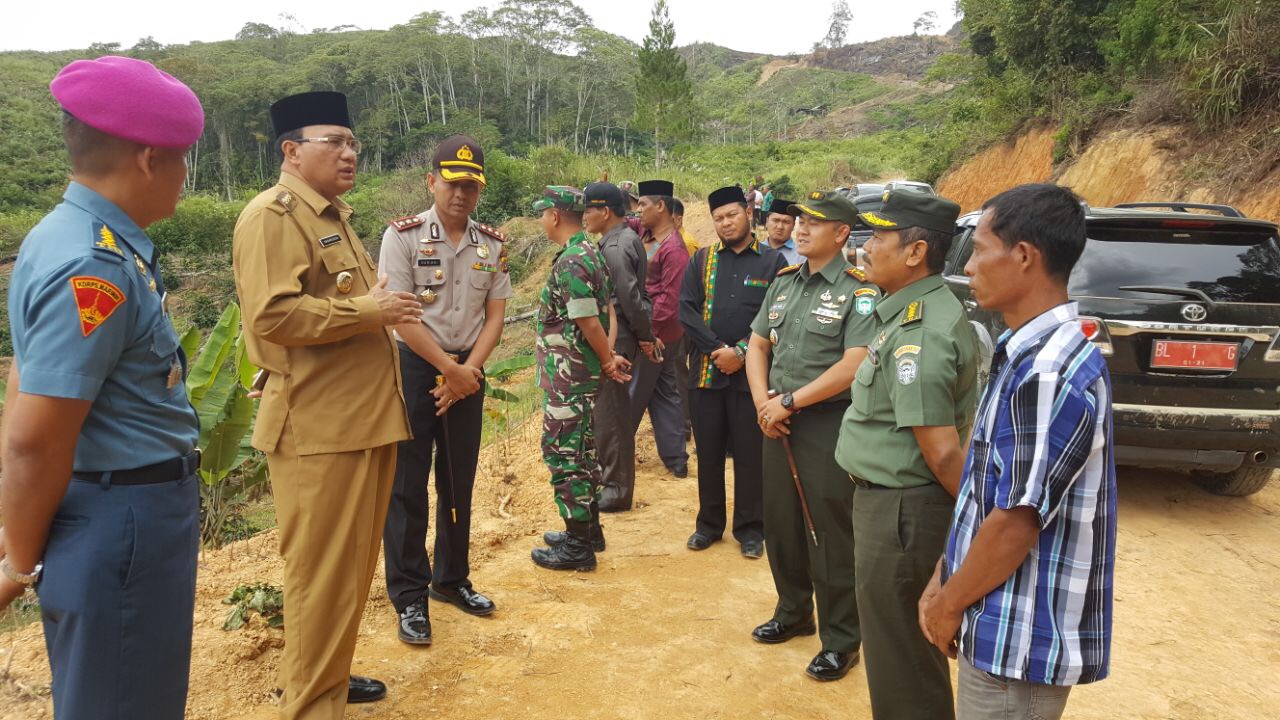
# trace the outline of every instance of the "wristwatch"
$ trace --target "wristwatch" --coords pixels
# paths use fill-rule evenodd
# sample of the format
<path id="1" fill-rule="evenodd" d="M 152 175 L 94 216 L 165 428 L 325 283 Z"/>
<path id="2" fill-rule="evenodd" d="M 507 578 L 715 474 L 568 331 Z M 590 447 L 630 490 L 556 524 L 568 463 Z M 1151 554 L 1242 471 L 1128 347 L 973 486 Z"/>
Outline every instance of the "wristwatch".
<path id="1" fill-rule="evenodd" d="M 733 346 L 733 350 L 735 354 L 740 360 L 744 360 L 746 355 L 746 351 L 739 345 Z"/>
<path id="2" fill-rule="evenodd" d="M 37 562 L 33 570 L 29 573 L 21 573 L 14 569 L 10 563 L 8 557 L 0 559 L 0 573 L 13 582 L 25 586 L 31 586 L 39 580 L 43 567 L 43 562 Z"/>
<path id="3" fill-rule="evenodd" d="M 794 397 L 792 393 L 788 392 L 781 396 L 781 406 L 785 409 L 790 410 L 794 410 Z"/>

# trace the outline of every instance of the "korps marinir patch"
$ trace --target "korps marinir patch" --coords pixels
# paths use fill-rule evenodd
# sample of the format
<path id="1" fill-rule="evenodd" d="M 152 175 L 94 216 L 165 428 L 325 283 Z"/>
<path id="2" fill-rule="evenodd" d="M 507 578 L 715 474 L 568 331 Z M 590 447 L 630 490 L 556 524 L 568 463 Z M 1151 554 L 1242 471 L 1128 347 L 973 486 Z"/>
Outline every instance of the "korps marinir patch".
<path id="1" fill-rule="evenodd" d="M 78 310 L 83 335 L 87 337 L 105 321 L 127 299 L 122 291 L 112 283 L 100 278 L 89 276 L 78 276 L 69 278 Z"/>

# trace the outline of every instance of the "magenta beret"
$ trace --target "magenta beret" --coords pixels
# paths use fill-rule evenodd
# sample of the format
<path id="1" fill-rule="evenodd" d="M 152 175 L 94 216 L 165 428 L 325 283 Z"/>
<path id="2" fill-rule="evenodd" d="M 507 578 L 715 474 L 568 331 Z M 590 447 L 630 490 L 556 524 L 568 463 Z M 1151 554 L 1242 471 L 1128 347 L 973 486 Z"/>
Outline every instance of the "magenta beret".
<path id="1" fill-rule="evenodd" d="M 77 60 L 64 67 L 50 83 L 50 90 L 63 109 L 85 124 L 107 134 L 148 146 L 182 148 L 194 144 L 203 132 L 204 116 L 202 106 L 193 91 L 180 81 L 145 61 L 120 56 L 105 56 L 92 60 Z"/>

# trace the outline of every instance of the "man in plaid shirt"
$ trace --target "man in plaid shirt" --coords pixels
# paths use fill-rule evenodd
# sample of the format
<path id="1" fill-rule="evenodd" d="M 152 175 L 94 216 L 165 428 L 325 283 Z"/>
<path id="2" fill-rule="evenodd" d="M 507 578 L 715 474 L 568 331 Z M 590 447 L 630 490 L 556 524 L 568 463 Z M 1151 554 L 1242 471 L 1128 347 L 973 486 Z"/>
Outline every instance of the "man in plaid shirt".
<path id="1" fill-rule="evenodd" d="M 974 236 L 974 252 L 965 269 L 976 299 L 985 309 L 999 311 L 1010 329 L 1000 337 L 991 369 L 991 381 L 980 403 L 945 554 L 920 602 L 920 625 L 927 639 L 960 663 L 956 718 L 1061 718 L 1071 687 L 1105 678 L 1109 670 L 1116 529 L 1116 480 L 1112 434 L 1110 377 L 1100 352 L 1082 334 L 1075 303 L 1067 301 L 1067 279 L 1085 244 L 1085 218 L 1080 199 L 1067 189 L 1051 185 L 1023 185 L 998 195 L 987 203 Z"/>

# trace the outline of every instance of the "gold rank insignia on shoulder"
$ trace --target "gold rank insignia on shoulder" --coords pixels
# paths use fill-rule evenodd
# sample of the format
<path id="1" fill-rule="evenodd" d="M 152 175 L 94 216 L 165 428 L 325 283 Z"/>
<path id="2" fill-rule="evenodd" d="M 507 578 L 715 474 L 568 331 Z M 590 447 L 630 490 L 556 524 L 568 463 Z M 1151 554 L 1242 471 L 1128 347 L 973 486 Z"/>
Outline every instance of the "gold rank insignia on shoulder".
<path id="1" fill-rule="evenodd" d="M 475 223 L 475 227 L 481 232 L 501 242 L 507 242 L 507 237 L 502 232 L 488 225 L 481 223 Z"/>
<path id="2" fill-rule="evenodd" d="M 94 245 L 95 249 L 103 250 L 112 254 L 121 259 L 125 258 L 125 253 L 119 246 L 114 232 L 104 223 L 96 223 L 94 227 L 94 234 L 97 239 Z"/>
<path id="3" fill-rule="evenodd" d="M 287 190 L 281 190 L 276 196 L 275 201 L 288 212 L 292 212 L 294 208 L 294 199 L 291 193 Z"/>
<path id="4" fill-rule="evenodd" d="M 423 225 L 425 223 L 425 219 L 415 216 L 408 216 L 406 217 L 398 218 L 391 221 L 392 227 L 401 232 Z"/>
<path id="5" fill-rule="evenodd" d="M 923 317 L 923 300 L 917 300 L 910 303 L 905 310 L 900 325 L 906 325 L 920 321 Z"/>
<path id="6" fill-rule="evenodd" d="M 865 273 L 862 269 L 855 267 L 849 267 L 851 268 L 846 268 L 845 273 L 850 276 L 863 282 L 867 282 L 867 277 Z"/>
<path id="7" fill-rule="evenodd" d="M 787 266 L 780 269 L 775 275 L 780 276 L 798 271 L 802 266 L 802 264 L 795 264 L 793 265 Z"/>
<path id="8" fill-rule="evenodd" d="M 347 271 L 343 271 L 337 274 L 336 282 L 337 288 L 340 293 L 347 293 L 351 291 L 354 281 L 352 273 Z"/>

